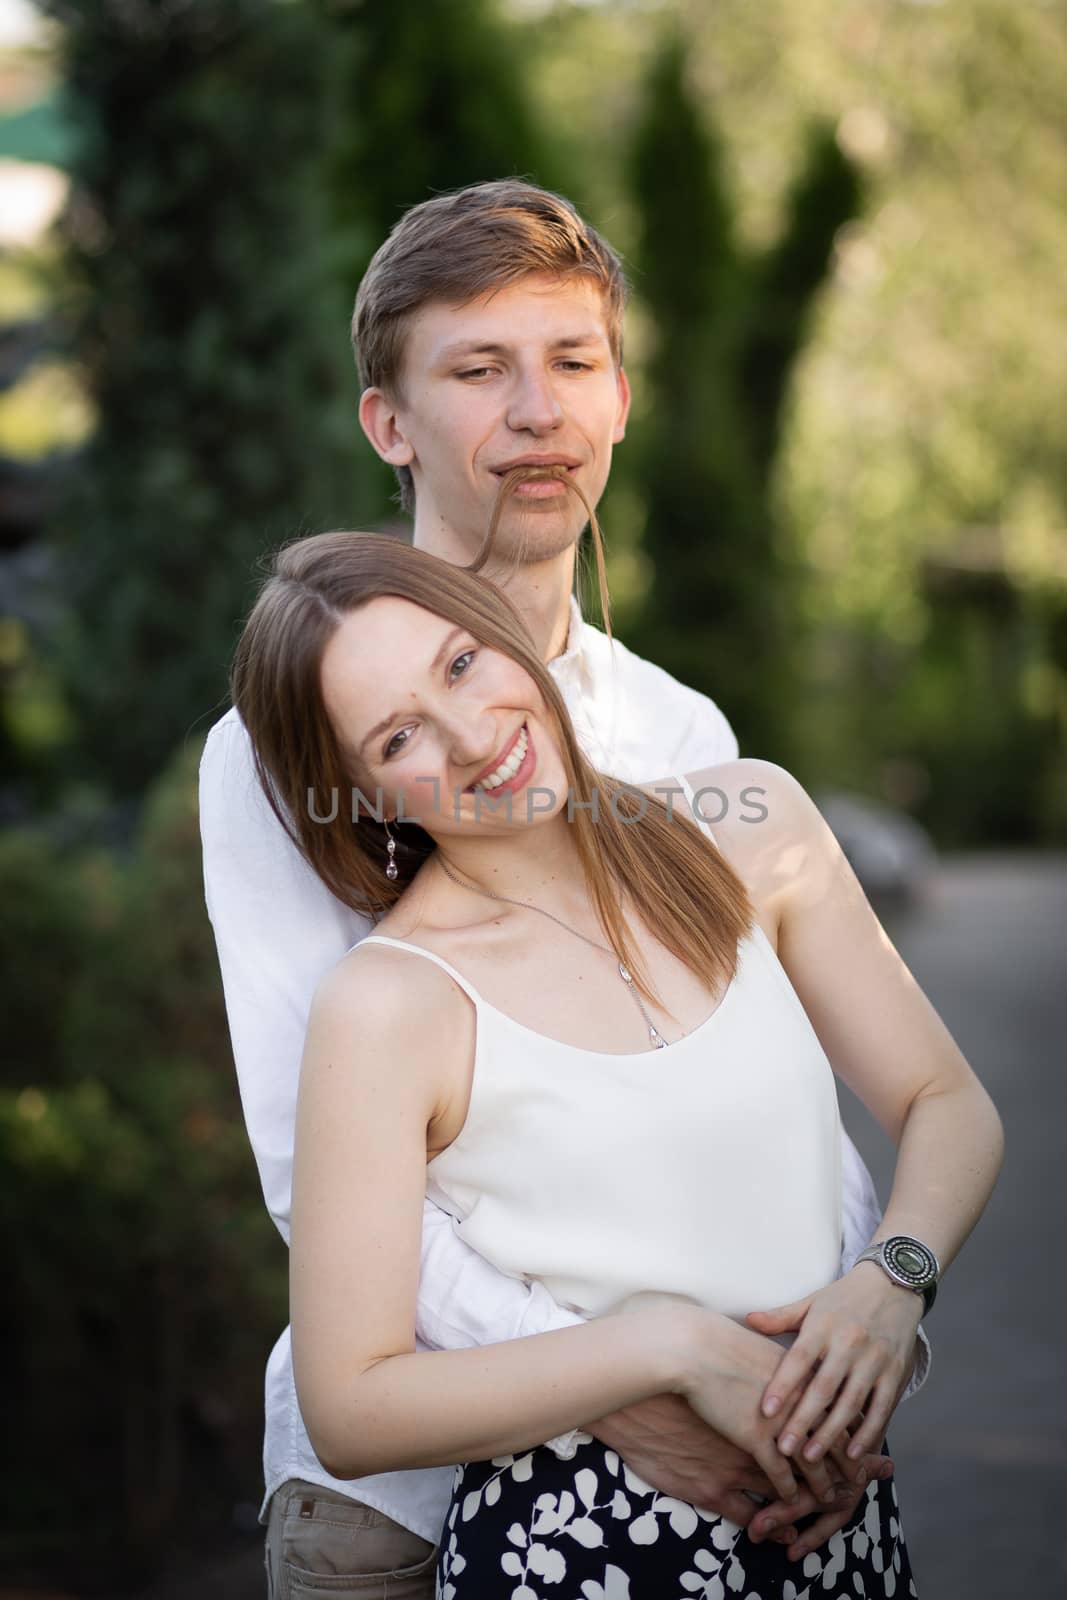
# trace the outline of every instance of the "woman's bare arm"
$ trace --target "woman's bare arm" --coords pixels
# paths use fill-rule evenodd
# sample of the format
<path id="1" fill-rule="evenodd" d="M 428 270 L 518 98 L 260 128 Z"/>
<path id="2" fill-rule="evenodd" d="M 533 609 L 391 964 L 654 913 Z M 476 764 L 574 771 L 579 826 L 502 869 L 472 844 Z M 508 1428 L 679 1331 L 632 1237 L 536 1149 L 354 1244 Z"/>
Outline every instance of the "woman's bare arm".
<path id="1" fill-rule="evenodd" d="M 987 1094 L 878 921 L 833 834 L 801 786 L 779 767 L 741 762 L 766 790 L 767 818 L 743 841 L 740 821 L 732 828 L 730 849 L 739 851 L 765 899 L 774 902 L 778 916 L 778 956 L 836 1072 L 867 1106 L 899 1148 L 892 1194 L 876 1239 L 911 1233 L 930 1245 L 944 1269 L 952 1262 L 985 1208 L 1002 1163 L 1003 1135 L 1000 1119 Z M 867 1419 L 854 1438 L 850 1453 L 876 1447 L 914 1339 L 922 1304 L 918 1294 L 894 1284 L 876 1263 L 864 1263 L 810 1300 L 797 1340 L 782 1361 L 766 1396 L 789 1421 L 779 1437 L 788 1454 L 830 1410 L 813 1435 L 818 1454 L 862 1408 Z"/>

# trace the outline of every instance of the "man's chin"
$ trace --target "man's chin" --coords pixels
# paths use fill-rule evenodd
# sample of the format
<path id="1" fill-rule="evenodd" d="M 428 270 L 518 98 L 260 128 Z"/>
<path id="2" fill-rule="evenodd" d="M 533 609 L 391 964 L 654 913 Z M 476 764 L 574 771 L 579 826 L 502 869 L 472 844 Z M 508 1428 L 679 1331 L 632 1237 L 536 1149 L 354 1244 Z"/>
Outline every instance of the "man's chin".
<path id="1" fill-rule="evenodd" d="M 546 505 L 527 514 L 509 513 L 502 518 L 496 530 L 489 558 L 489 563 L 505 562 L 510 565 L 534 565 L 549 561 L 575 548 L 585 525 L 585 518 L 576 518 L 568 504 L 568 515 L 564 516 L 558 506 L 551 509 Z"/>

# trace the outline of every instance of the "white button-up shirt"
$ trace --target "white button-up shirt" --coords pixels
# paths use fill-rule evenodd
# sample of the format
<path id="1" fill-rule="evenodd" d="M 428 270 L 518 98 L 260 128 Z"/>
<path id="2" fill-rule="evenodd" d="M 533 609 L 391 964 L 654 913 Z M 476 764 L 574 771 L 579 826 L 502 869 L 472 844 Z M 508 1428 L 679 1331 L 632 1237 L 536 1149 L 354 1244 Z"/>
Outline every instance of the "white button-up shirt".
<path id="1" fill-rule="evenodd" d="M 200 768 L 200 811 L 207 904 L 217 943 L 243 1110 L 268 1209 L 288 1242 L 295 1116 L 300 1065 L 311 999 L 322 977 L 371 929 L 371 923 L 337 901 L 309 868 L 276 820 L 255 778 L 250 741 L 233 709 L 210 732 Z M 573 598 L 567 648 L 549 666 L 570 712 L 581 747 L 594 766 L 628 783 L 648 783 L 737 758 L 737 740 L 719 707 L 584 621 Z M 496 1342 L 573 1324 L 580 1319 L 556 1304 L 541 1285 L 503 1276 L 454 1235 L 450 1217 L 429 1202 L 425 1203 L 417 1317 L 418 1344 L 425 1348 L 457 1348 Z M 263 1519 L 275 1488 L 293 1478 L 322 1484 L 378 1509 L 427 1540 L 438 1541 L 449 1497 L 453 1469 L 440 1467 L 339 1482 L 323 1470 L 310 1444 L 297 1404 L 288 1328 L 271 1352 L 267 1368 Z M 870 1177 L 852 1141 L 842 1132 L 843 1272 L 869 1241 L 882 1218 Z M 925 1378 L 925 1353 L 913 1389 Z"/>

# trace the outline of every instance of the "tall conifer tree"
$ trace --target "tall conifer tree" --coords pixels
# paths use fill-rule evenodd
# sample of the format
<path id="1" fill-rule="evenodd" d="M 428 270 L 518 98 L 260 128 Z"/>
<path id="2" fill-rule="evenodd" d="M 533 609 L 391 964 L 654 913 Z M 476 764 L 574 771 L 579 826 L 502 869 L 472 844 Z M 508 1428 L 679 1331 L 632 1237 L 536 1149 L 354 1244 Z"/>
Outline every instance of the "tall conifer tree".
<path id="1" fill-rule="evenodd" d="M 67 689 L 81 730 L 83 766 L 121 792 L 138 792 L 189 730 L 206 727 L 225 698 L 228 657 L 252 593 L 253 564 L 263 550 L 284 538 L 351 517 L 357 456 L 354 440 L 354 397 L 344 306 L 333 290 L 324 242 L 323 125 L 329 39 L 309 8 L 266 0 L 46 0 L 45 9 L 62 21 L 68 100 L 79 131 L 72 200 L 64 224 L 79 295 L 73 309 L 73 344 L 98 410 L 99 425 L 57 532 L 70 623 L 63 641 Z"/>
<path id="2" fill-rule="evenodd" d="M 546 131 L 539 125 L 527 88 L 523 51 L 495 0 L 392 0 L 386 5 L 357 0 L 317 0 L 334 27 L 334 119 L 330 137 L 332 208 L 339 241 L 338 263 L 345 289 L 353 292 L 371 255 L 405 210 L 437 193 L 487 180 L 521 175 L 550 188 L 561 182 L 559 162 Z"/>
<path id="3" fill-rule="evenodd" d="M 757 257 L 740 247 L 715 124 L 695 101 L 687 81 L 684 40 L 674 32 L 653 61 L 629 159 L 629 180 L 639 218 L 637 286 L 653 318 L 653 342 L 645 423 L 637 442 L 647 500 L 645 547 L 652 561 L 652 582 L 634 632 L 642 648 L 683 680 L 713 695 L 730 715 L 745 751 L 784 760 L 788 755 L 789 693 L 794 623 L 789 614 L 789 564 L 773 514 L 770 490 L 785 397 L 814 296 L 824 279 L 834 234 L 856 210 L 859 196 L 855 172 L 823 129 L 814 132 L 778 243 Z"/>

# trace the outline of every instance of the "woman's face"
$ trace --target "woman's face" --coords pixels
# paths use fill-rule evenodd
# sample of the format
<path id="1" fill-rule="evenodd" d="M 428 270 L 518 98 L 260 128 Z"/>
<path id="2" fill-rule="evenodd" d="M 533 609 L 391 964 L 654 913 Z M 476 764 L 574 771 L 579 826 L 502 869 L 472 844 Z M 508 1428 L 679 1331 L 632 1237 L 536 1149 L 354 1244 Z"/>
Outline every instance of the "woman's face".
<path id="1" fill-rule="evenodd" d="M 405 599 L 380 596 L 346 616 L 327 646 L 320 670 L 325 706 L 349 766 L 369 804 L 376 808 L 379 788 L 386 816 L 418 822 L 436 839 L 477 830 L 498 834 L 556 813 L 566 801 L 567 781 L 553 720 L 533 678 L 507 655 L 479 644 L 468 631 Z"/>

